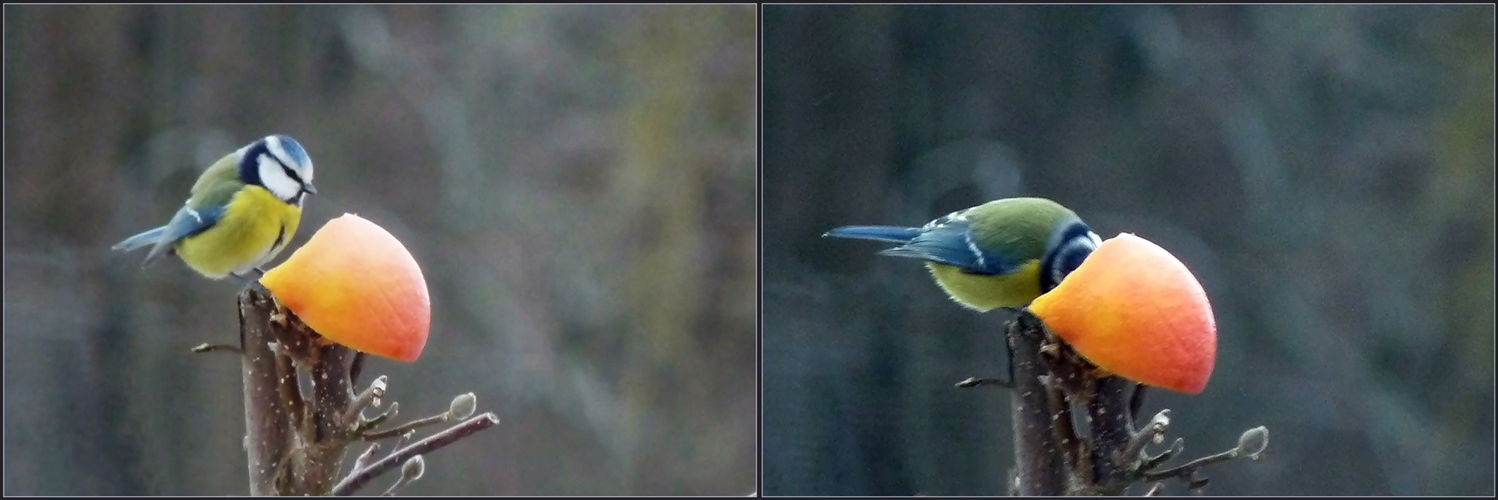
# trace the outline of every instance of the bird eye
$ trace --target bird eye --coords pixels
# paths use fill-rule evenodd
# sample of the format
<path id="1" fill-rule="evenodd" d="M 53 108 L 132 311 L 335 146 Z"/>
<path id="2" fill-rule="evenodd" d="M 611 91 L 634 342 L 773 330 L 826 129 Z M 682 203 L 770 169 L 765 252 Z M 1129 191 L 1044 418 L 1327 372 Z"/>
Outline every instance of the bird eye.
<path id="1" fill-rule="evenodd" d="M 294 179 L 299 179 L 299 177 L 294 170 L 284 164 L 280 166 L 282 166 L 283 170 L 290 178 Z"/>
<path id="2" fill-rule="evenodd" d="M 1090 255 L 1090 251 L 1078 248 L 1062 256 L 1062 260 L 1058 269 L 1060 277 L 1064 277 L 1078 268 L 1088 255 Z"/>

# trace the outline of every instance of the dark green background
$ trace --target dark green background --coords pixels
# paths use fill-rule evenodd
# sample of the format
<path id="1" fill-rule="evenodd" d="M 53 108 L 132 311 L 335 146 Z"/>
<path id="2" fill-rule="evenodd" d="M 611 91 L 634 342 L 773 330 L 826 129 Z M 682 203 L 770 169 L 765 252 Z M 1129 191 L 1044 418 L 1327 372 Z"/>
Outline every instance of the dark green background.
<path id="1" fill-rule="evenodd" d="M 1144 410 L 1173 409 L 1172 435 L 1186 438 L 1186 455 L 1200 456 L 1231 448 L 1242 430 L 1264 424 L 1272 433 L 1264 461 L 1226 463 L 1207 470 L 1209 493 L 1228 495 L 1492 495 L 1494 458 L 1494 100 L 1493 7 L 1271 6 L 765 6 L 763 12 L 763 462 L 765 494 L 911 495 L 1006 494 L 1005 475 L 1013 463 L 1007 395 L 1000 390 L 958 390 L 951 384 L 969 376 L 995 376 L 1004 371 L 1000 314 L 978 315 L 947 300 L 916 262 L 875 256 L 880 244 L 819 237 L 840 224 L 923 224 L 931 218 L 990 199 L 1022 195 L 1050 197 L 1072 208 L 1106 238 L 1127 231 L 1152 240 L 1181 258 L 1205 286 L 1218 319 L 1219 351 L 1213 379 L 1199 397 L 1156 392 Z"/>

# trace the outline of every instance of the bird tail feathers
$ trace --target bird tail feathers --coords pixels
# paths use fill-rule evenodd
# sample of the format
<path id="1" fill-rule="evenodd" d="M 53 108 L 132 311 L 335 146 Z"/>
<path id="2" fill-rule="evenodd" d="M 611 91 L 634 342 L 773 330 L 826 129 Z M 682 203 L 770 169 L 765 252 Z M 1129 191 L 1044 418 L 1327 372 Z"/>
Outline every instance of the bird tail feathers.
<path id="1" fill-rule="evenodd" d="M 908 243 L 921 233 L 921 229 L 914 227 L 888 226 L 842 226 L 834 229 L 824 234 L 824 236 L 881 241 L 900 243 Z"/>
<path id="2" fill-rule="evenodd" d="M 149 230 L 133 236 L 113 246 L 113 250 L 131 251 L 146 246 L 153 246 L 152 250 L 147 257 L 142 266 L 148 265 L 165 251 L 169 249 L 171 245 L 163 245 L 161 240 L 163 235 L 167 229 L 167 225 Z"/>
<path id="3" fill-rule="evenodd" d="M 113 250 L 131 251 L 145 246 L 155 244 L 166 230 L 166 226 L 162 226 L 154 229 L 149 230 L 133 236 L 113 246 Z"/>

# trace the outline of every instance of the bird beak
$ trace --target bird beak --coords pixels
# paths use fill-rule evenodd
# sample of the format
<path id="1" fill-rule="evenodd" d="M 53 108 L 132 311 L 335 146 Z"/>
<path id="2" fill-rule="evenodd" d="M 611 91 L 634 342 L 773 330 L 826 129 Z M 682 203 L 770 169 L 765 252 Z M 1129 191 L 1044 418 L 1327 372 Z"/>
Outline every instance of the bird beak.
<path id="1" fill-rule="evenodd" d="M 305 184 L 305 191 L 306 191 L 310 193 L 315 194 L 318 192 L 314 185 L 310 184 L 312 183 L 309 183 Z"/>

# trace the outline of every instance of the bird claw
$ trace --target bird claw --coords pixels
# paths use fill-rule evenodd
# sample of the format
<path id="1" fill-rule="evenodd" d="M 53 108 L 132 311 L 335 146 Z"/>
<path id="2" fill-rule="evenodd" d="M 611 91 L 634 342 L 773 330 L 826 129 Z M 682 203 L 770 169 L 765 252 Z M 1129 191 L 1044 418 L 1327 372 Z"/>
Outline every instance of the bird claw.
<path id="1" fill-rule="evenodd" d="M 229 275 L 239 281 L 245 288 L 255 288 L 264 291 L 264 287 L 260 284 L 259 279 L 264 276 L 264 271 L 256 267 L 242 274 L 234 273 L 229 273 Z"/>

